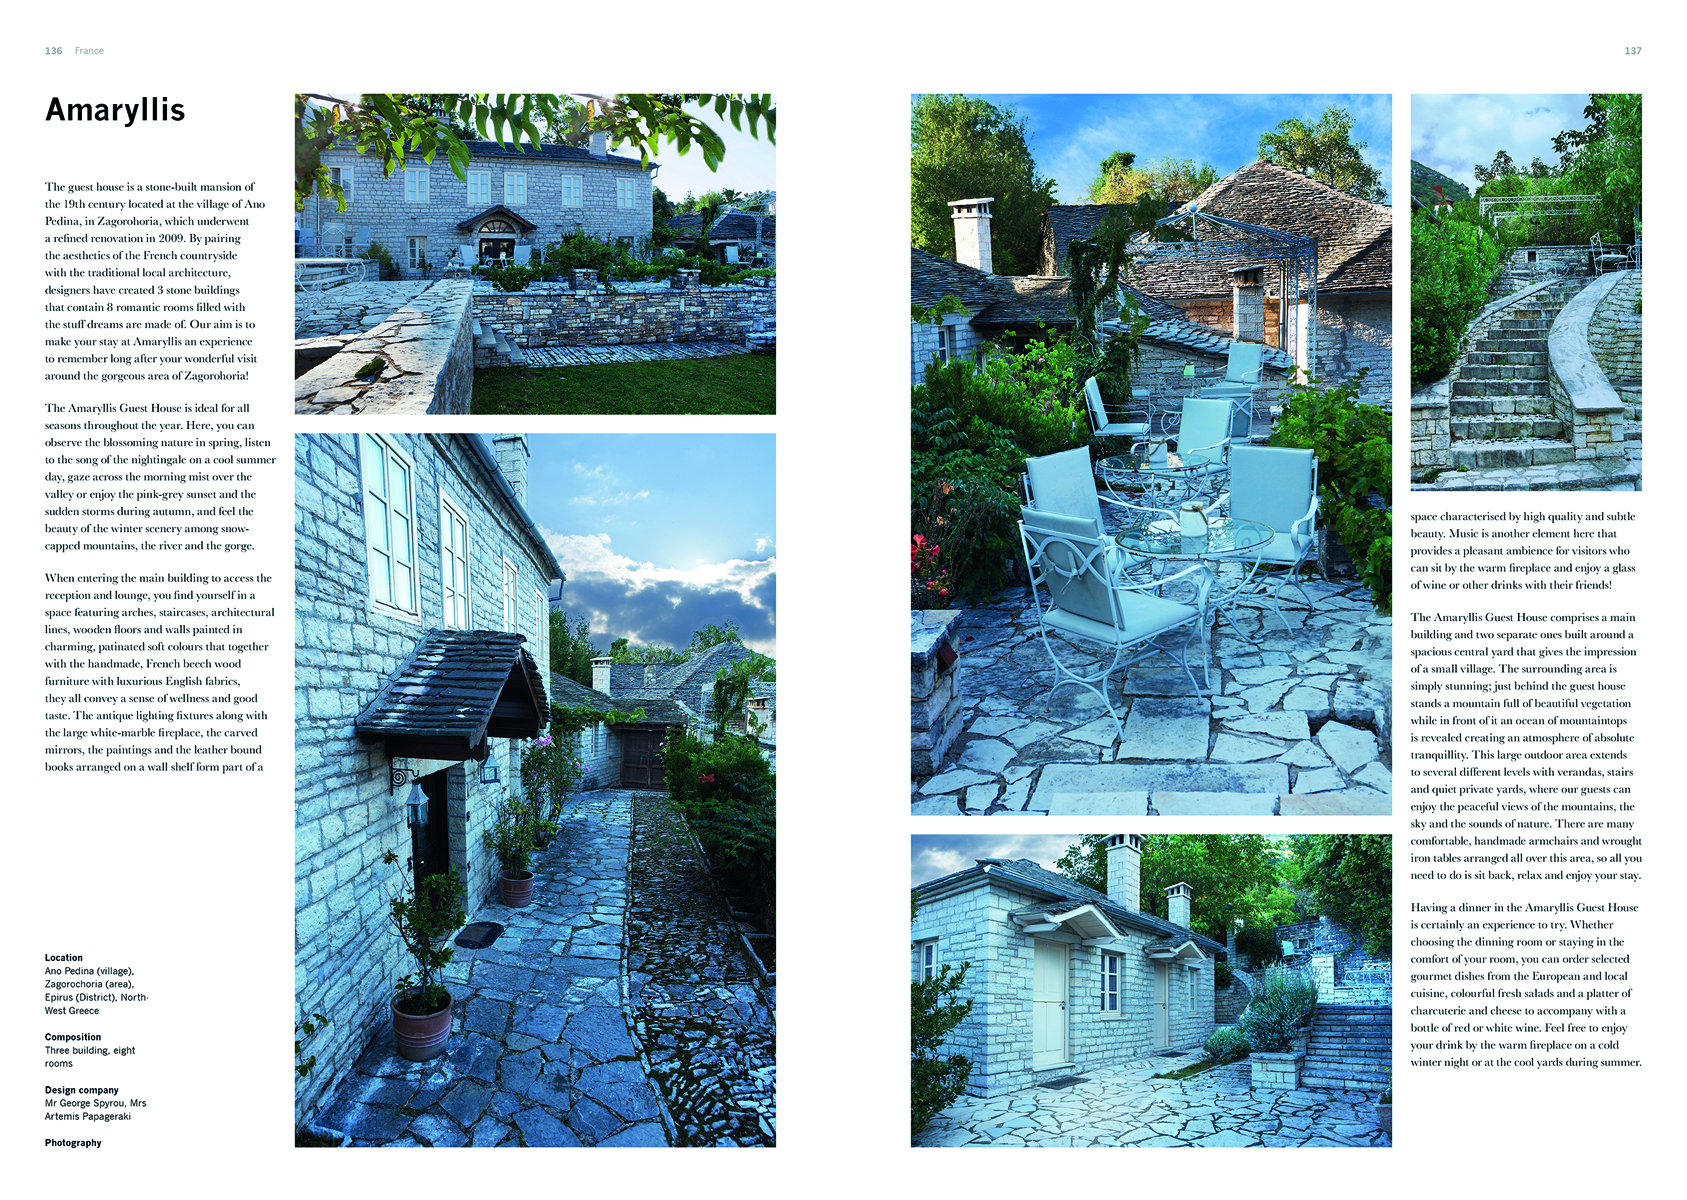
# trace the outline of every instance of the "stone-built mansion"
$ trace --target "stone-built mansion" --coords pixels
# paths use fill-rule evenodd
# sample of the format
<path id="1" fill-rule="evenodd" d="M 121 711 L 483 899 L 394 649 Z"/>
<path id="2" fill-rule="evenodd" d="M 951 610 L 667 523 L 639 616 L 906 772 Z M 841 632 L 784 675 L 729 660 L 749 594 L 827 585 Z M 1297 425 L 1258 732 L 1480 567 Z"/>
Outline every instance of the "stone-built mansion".
<path id="1" fill-rule="evenodd" d="M 376 154 L 359 154 L 350 143 L 341 143 L 323 153 L 323 161 L 346 194 L 344 212 L 332 201 L 314 196 L 296 217 L 296 254 L 303 257 L 338 256 L 378 242 L 410 278 L 436 271 L 454 258 L 470 263 L 506 260 L 524 264 L 549 244 L 581 231 L 600 239 L 632 242 L 652 232 L 652 190 L 659 165 L 607 153 L 607 134 L 595 133 L 589 149 L 555 144 L 515 146 L 477 140 L 464 142 L 471 154 L 466 181 L 457 179 L 442 154 L 431 165 L 414 155 L 388 178 Z"/>

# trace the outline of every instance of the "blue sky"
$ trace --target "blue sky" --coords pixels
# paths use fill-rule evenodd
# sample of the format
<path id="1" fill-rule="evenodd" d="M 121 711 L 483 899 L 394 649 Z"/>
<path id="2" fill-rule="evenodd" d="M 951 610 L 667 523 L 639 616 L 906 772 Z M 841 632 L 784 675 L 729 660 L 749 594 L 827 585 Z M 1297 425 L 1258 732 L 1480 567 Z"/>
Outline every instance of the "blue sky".
<path id="1" fill-rule="evenodd" d="M 1411 102 L 1411 158 L 1475 189 L 1474 165 L 1487 167 L 1500 149 L 1506 151 L 1520 168 L 1526 168 L 1536 156 L 1556 167 L 1561 157 L 1551 149 L 1552 138 L 1568 129 L 1584 129 L 1588 123 L 1582 112 L 1589 102 L 1588 94 L 1516 94 L 1486 95 L 1413 95 Z"/>
<path id="2" fill-rule="evenodd" d="M 1082 203 L 1102 159 L 1116 151 L 1134 151 L 1139 164 L 1164 156 L 1210 161 L 1223 177 L 1256 159 L 1258 137 L 1293 116 L 1314 124 L 1330 105 L 1346 108 L 1355 119 L 1353 139 L 1366 144 L 1365 159 L 1380 170 L 1385 186 L 1392 183 L 1392 103 L 1390 93 L 1354 95 L 1107 95 L 987 94 L 983 98 L 999 106 L 1012 105 L 1027 118 L 1032 150 L 1040 173 L 1057 180 L 1057 200 L 1064 204 Z"/>
<path id="3" fill-rule="evenodd" d="M 596 641 L 606 648 L 617 637 L 628 636 L 634 644 L 685 646 L 694 630 L 707 623 L 737 622 L 746 645 L 775 657 L 776 526 L 775 438 L 768 434 L 571 434 L 529 436 L 528 509 L 566 574 L 561 607 L 571 616 L 587 616 Z"/>
<path id="4" fill-rule="evenodd" d="M 1076 833 L 1069 835 L 916 835 L 911 837 L 911 886 L 917 886 L 930 880 L 970 867 L 980 858 L 1023 858 L 1032 860 L 1052 871 L 1057 870 L 1055 863 L 1070 847 L 1081 840 L 1081 834 Z"/>

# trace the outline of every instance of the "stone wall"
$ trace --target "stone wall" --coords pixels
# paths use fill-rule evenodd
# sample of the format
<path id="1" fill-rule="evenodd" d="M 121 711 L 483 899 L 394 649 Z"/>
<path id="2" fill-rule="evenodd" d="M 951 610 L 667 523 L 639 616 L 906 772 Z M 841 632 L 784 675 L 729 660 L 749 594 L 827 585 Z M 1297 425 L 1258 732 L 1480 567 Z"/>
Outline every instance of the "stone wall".
<path id="1" fill-rule="evenodd" d="M 295 1119 L 304 1120 L 341 1079 L 372 1036 L 391 1019 L 387 1006 L 397 977 L 413 971 L 387 921 L 388 906 L 402 873 L 379 862 L 386 850 L 408 860 L 412 843 L 403 808 L 406 788 L 394 793 L 389 780 L 393 761 L 382 744 L 366 745 L 356 737 L 352 722 L 383 682 L 443 620 L 440 541 L 441 490 L 470 523 L 470 623 L 481 629 L 503 628 L 502 558 L 518 563 L 518 625 L 543 673 L 548 665 L 548 614 L 540 598 L 548 570 L 518 530 L 481 464 L 460 439 L 395 433 L 386 439 L 413 462 L 420 613 L 409 615 L 378 607 L 370 600 L 360 479 L 360 435 L 303 435 L 295 438 L 295 998 L 298 1011 L 328 1014 L 330 1026 L 306 1047 L 318 1062 L 297 1088 Z M 481 784 L 479 763 L 446 766 L 450 860 L 464 874 L 471 914 L 495 890 L 496 865 L 480 839 L 517 768 L 518 743 L 493 738 L 491 759 L 507 783 Z M 427 773 L 445 765 L 401 760 Z"/>
<path id="2" fill-rule="evenodd" d="M 1557 316 L 1547 339 L 1548 361 L 1548 388 L 1555 414 L 1569 434 L 1578 461 L 1625 458 L 1625 406 L 1595 359 L 1590 340 L 1590 326 L 1598 308 L 1628 272 L 1617 272 L 1598 277 L 1569 300 Z"/>
<path id="3" fill-rule="evenodd" d="M 924 382 L 926 366 L 937 356 L 939 348 L 939 332 L 937 326 L 924 323 L 911 323 L 911 385 L 917 385 Z M 967 322 L 969 315 L 949 314 L 943 323 L 954 339 L 954 352 L 957 357 L 972 359 L 988 340 Z"/>
<path id="4" fill-rule="evenodd" d="M 1227 366 L 1227 356 L 1144 340 L 1141 346 L 1140 372 L 1132 381 L 1132 388 L 1149 387 L 1153 404 L 1161 411 L 1180 412 L 1183 400 L 1204 383 L 1189 379 L 1184 374 L 1185 365 L 1193 361 L 1198 372 L 1206 374 L 1216 373 L 1213 380 L 1221 379 Z M 1274 406 L 1281 404 L 1281 393 L 1289 386 L 1281 372 L 1268 367 L 1261 372 L 1261 384 L 1253 389 L 1253 411 L 1263 416 Z"/>
<path id="5" fill-rule="evenodd" d="M 1392 402 L 1392 306 L 1391 295 L 1345 295 L 1338 293 L 1319 296 L 1316 375 L 1323 385 L 1346 383 L 1361 368 L 1369 368 L 1360 401 L 1386 405 Z M 1231 299 L 1211 299 L 1177 303 L 1191 321 L 1236 336 Z M 1279 348 L 1278 298 L 1264 298 L 1265 345 Z"/>
<path id="6" fill-rule="evenodd" d="M 577 271 L 578 291 L 559 284 L 553 291 L 474 295 L 473 310 L 477 318 L 503 335 L 510 345 L 525 349 L 553 346 L 594 346 L 689 341 L 745 341 L 748 335 L 773 328 L 777 297 L 773 277 L 765 277 L 750 284 L 700 288 L 696 271 L 676 271 L 673 287 L 661 292 L 630 291 L 609 293 L 598 290 L 594 271 Z M 507 358 L 482 348 L 475 358 L 477 367 L 507 365 Z"/>
<path id="7" fill-rule="evenodd" d="M 923 903 L 912 927 L 915 978 L 919 968 L 918 942 L 936 937 L 939 963 L 971 963 L 961 998 L 974 1000 L 971 1014 L 952 1034 L 944 1051 L 965 1053 L 974 1063 L 967 1094 L 989 1097 L 1031 1086 L 1041 1073 L 1031 1070 L 1031 1013 L 1035 938 L 1020 931 L 1007 914 L 1046 901 L 1046 897 L 1024 894 L 998 884 Z M 1116 950 L 1083 946 L 1068 935 L 1052 935 L 1049 940 L 1066 941 L 1068 962 L 1067 999 L 1069 1057 L 1079 1072 L 1145 1057 L 1157 1049 L 1153 1035 L 1154 963 L 1143 954 L 1148 936 L 1131 931 Z M 1214 1027 L 1213 965 L 1209 960 L 1193 971 L 1175 963 L 1169 967 L 1169 1045 L 1185 1049 L 1202 1045 Z M 1099 1010 L 1103 953 L 1121 955 L 1120 1012 L 1108 1015 Z M 1191 973 L 1196 981 L 1192 1001 L 1186 984 Z"/>
<path id="8" fill-rule="evenodd" d="M 959 655 L 959 647 L 953 630 L 961 615 L 960 610 L 911 610 L 911 773 L 915 778 L 931 775 L 941 768 L 943 757 L 963 727 L 962 669 L 958 656 L 953 665 L 945 669 L 939 660 L 939 650 L 945 646 Z"/>
<path id="9" fill-rule="evenodd" d="M 427 414 L 467 415 L 473 384 L 474 344 L 470 305 L 472 287 L 465 281 L 446 279 L 405 300 L 390 315 L 370 329 L 296 341 L 295 354 L 340 349 L 295 380 L 295 413 L 300 414 L 407 416 Z M 378 358 L 384 363 L 377 373 L 361 377 L 357 374 Z"/>
<path id="10" fill-rule="evenodd" d="M 1639 381 L 1642 377 L 1642 314 L 1635 309 L 1642 295 L 1641 271 L 1624 271 L 1596 309 L 1589 328 L 1588 341 L 1595 359 L 1608 379 L 1615 385 L 1619 381 Z"/>
<path id="11" fill-rule="evenodd" d="M 358 241 L 362 230 L 387 250 L 407 278 L 419 274 L 409 267 L 409 237 L 426 237 L 426 257 L 437 269 L 457 247 L 468 248 L 472 262 L 478 257 L 479 234 L 455 228 L 459 222 L 504 202 L 505 175 L 525 174 L 527 203 L 508 206 L 538 228 L 515 236 L 538 249 L 580 230 L 602 240 L 648 236 L 652 229 L 652 179 L 650 170 L 609 161 L 548 158 L 514 152 L 471 158 L 470 171 L 490 171 L 490 199 L 470 200 L 466 181 L 458 179 L 441 156 L 430 166 L 414 156 L 405 165 L 428 170 L 428 202 L 407 201 L 404 168 L 385 178 L 379 160 L 338 146 L 322 154 L 323 165 L 352 173 L 352 196 L 344 213 L 327 201 L 308 200 L 299 225 L 326 240 L 333 229 Z M 563 177 L 580 177 L 582 204 L 570 207 L 562 204 Z M 618 207 L 617 181 L 630 178 L 634 183 L 634 205 L 629 208 Z"/>
<path id="12" fill-rule="evenodd" d="M 1489 286 L 1490 299 L 1502 298 L 1518 290 L 1542 282 L 1558 282 L 1570 277 L 1590 275 L 1589 247 L 1585 245 L 1565 246 L 1525 247 L 1514 250 L 1502 265 Z"/>

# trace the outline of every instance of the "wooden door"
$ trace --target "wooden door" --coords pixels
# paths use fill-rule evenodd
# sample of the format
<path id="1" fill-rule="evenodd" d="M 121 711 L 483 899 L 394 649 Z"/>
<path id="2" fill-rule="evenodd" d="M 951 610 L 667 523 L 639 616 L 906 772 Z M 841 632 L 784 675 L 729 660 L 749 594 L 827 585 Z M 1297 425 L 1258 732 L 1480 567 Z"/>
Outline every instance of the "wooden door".
<path id="1" fill-rule="evenodd" d="M 1167 964 L 1155 962 L 1154 966 L 1153 1037 L 1155 1049 L 1168 1048 L 1170 1044 L 1169 1023 L 1169 969 Z"/>
<path id="2" fill-rule="evenodd" d="M 1034 940 L 1032 1069 L 1044 1069 L 1067 1061 L 1067 949 L 1062 943 Z"/>
<path id="3" fill-rule="evenodd" d="M 628 728 L 623 733 L 622 787 L 650 790 L 666 790 L 664 764 L 665 730 Z"/>
<path id="4" fill-rule="evenodd" d="M 417 880 L 444 873 L 450 867 L 448 829 L 449 823 L 446 778 L 447 772 L 441 771 L 419 778 L 417 782 L 428 799 L 429 818 L 428 825 L 412 828 L 412 849 L 413 877 Z"/>

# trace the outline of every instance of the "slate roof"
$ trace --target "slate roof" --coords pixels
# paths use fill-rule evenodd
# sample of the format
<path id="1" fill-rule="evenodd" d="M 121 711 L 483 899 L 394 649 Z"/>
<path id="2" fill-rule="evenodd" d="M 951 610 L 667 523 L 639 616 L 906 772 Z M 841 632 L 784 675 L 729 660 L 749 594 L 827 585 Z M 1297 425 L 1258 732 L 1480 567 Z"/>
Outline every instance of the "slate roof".
<path id="1" fill-rule="evenodd" d="M 606 694 L 585 686 L 566 676 L 553 671 L 550 676 L 552 702 L 563 707 L 597 707 L 601 710 L 613 709 L 617 706 Z"/>
<path id="2" fill-rule="evenodd" d="M 638 158 L 609 154 L 602 158 L 593 157 L 588 148 L 543 142 L 537 146 L 525 142 L 518 151 L 513 144 L 506 146 L 495 141 L 474 139 L 463 141 L 463 145 L 476 157 L 535 158 L 638 167 L 643 166 Z M 648 166 L 655 167 L 660 166 L 653 161 Z"/>
<path id="3" fill-rule="evenodd" d="M 602 692 L 584 686 L 565 676 L 552 671 L 551 678 L 552 697 L 557 704 L 566 707 L 593 707 L 603 711 L 617 710 L 622 711 L 644 710 L 644 716 L 639 720 L 622 723 L 638 726 L 664 726 L 687 725 L 691 720 L 679 705 L 670 700 L 634 700 L 627 697 L 613 698 Z"/>
<path id="4" fill-rule="evenodd" d="M 1210 938 L 1146 913 L 1124 909 L 1103 893 L 1048 870 L 1029 860 L 981 859 L 973 866 L 921 885 L 915 890 L 926 896 L 934 896 L 975 880 L 994 878 L 1015 887 L 1080 904 L 1093 903 L 1117 925 L 1125 925 L 1180 943 L 1190 939 L 1210 954 L 1223 954 L 1226 947 Z"/>
<path id="5" fill-rule="evenodd" d="M 711 231 L 711 241 L 736 239 L 743 240 L 754 240 L 756 236 L 756 220 L 754 215 L 736 211 L 722 215 Z M 694 238 L 701 228 L 702 215 L 697 213 L 676 215 L 667 222 L 674 229 L 689 232 Z M 776 217 L 770 215 L 762 219 L 762 241 L 767 242 L 775 241 Z"/>
<path id="6" fill-rule="evenodd" d="M 995 276 L 911 247 L 911 301 L 929 307 L 951 294 L 974 312 L 970 323 L 988 328 L 1040 323 L 1053 327 L 1067 327 L 1075 324 L 1068 307 L 1069 276 Z M 1182 310 L 1130 287 L 1142 311 L 1154 321 L 1186 321 Z"/>
<path id="7" fill-rule="evenodd" d="M 1001 298 L 1001 278 L 919 249 L 911 247 L 910 293 L 912 302 L 927 307 L 933 306 L 947 296 L 952 296 L 976 311 Z"/>
<path id="8" fill-rule="evenodd" d="M 1113 206 L 1104 204 L 1081 204 L 1077 205 L 1053 205 L 1044 212 L 1040 268 L 1044 274 L 1060 274 L 1065 270 L 1067 250 L 1071 241 L 1091 237 Z"/>
<path id="9" fill-rule="evenodd" d="M 486 631 L 435 630 L 424 635 L 408 659 L 392 673 L 357 717 L 354 726 L 359 739 L 367 743 L 396 739 L 462 743 L 472 749 L 486 736 L 531 736 L 498 731 L 514 716 L 541 727 L 548 721 L 549 705 L 536 662 L 525 648 L 522 634 Z M 510 694 L 501 712 L 496 712 L 507 690 Z"/>
<path id="10" fill-rule="evenodd" d="M 474 216 L 467 218 L 455 227 L 462 231 L 473 231 L 481 222 L 494 217 L 500 217 L 514 223 L 523 231 L 531 231 L 540 227 L 518 213 L 499 203 Z"/>
<path id="11" fill-rule="evenodd" d="M 1193 206 L 1213 213 L 1287 232 L 1318 238 L 1319 291 L 1391 290 L 1392 284 L 1392 208 L 1359 198 L 1290 170 L 1259 160 L 1218 181 L 1176 211 L 1182 212 Z M 1172 301 L 1230 294 L 1230 270 L 1246 264 L 1241 260 L 1197 262 L 1139 260 L 1136 283 L 1146 291 Z"/>
<path id="12" fill-rule="evenodd" d="M 1163 305 L 1179 315 L 1176 319 L 1153 320 L 1142 336 L 1143 341 L 1164 344 L 1179 350 L 1187 350 L 1215 356 L 1226 356 L 1234 340 L 1228 337 L 1220 330 L 1184 319 L 1175 306 Z M 1292 356 L 1275 347 L 1267 346 L 1263 348 L 1262 361 L 1266 368 L 1287 372 L 1295 366 Z M 1118 328 L 1115 322 L 1103 323 L 1102 330 L 1109 333 Z"/>

